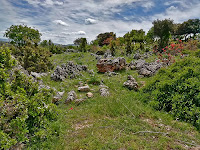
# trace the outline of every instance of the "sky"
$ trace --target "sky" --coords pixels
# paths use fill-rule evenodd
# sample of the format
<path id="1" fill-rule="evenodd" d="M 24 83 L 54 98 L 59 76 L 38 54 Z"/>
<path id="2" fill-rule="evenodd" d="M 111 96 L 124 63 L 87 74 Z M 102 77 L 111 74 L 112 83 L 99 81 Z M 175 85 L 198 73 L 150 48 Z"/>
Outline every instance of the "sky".
<path id="1" fill-rule="evenodd" d="M 13 25 L 24 24 L 28 26 L 39 30 L 42 35 L 41 40 L 47 40 L 51 39 L 54 43 L 63 44 L 72 44 L 75 39 L 82 37 L 86 37 L 88 41 L 94 40 L 98 34 L 106 32 L 112 32 L 116 33 L 117 37 L 122 36 L 133 29 L 142 29 L 147 32 L 153 26 L 152 22 L 157 19 L 163 20 L 164 19 L 172 19 L 176 23 L 181 23 L 190 19 L 200 18 L 200 0 L 0 0 L 0 38 L 3 38 L 6 29 Z"/>

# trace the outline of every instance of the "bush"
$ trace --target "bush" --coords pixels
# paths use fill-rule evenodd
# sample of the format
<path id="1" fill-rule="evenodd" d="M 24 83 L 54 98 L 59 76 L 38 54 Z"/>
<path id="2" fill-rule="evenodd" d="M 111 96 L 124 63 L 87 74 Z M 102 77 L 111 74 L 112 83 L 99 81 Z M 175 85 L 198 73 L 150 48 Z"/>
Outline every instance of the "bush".
<path id="1" fill-rule="evenodd" d="M 12 52 L 12 53 L 18 60 L 24 68 L 30 72 L 32 71 L 37 72 L 45 72 L 49 70 L 53 67 L 49 59 L 49 58 L 51 54 L 48 49 L 40 47 L 36 47 L 32 45 L 28 45 L 21 48 L 17 48 L 13 47 L 11 48 Z"/>
<path id="2" fill-rule="evenodd" d="M 10 71 L 9 71 L 14 64 L 14 60 L 11 59 L 10 50 L 7 48 L 1 48 L 0 55 L 0 64 L 1 68 L 0 69 L 0 149 L 9 149 L 16 145 L 23 143 L 27 143 L 34 140 L 38 140 L 46 138 L 48 134 L 47 131 L 49 122 L 57 118 L 57 110 L 55 105 L 51 103 L 52 90 L 43 89 L 39 92 L 37 83 L 32 82 L 32 80 L 17 70 L 13 71 L 12 78 L 9 78 Z"/>
<path id="3" fill-rule="evenodd" d="M 176 119 L 189 122 L 199 129 L 200 129 L 200 93 L 200 60 L 197 58 L 186 58 L 184 61 L 178 62 L 171 66 L 168 70 L 164 69 L 161 69 L 148 86 L 146 86 L 143 90 L 144 93 L 148 93 L 148 98 L 150 99 L 149 103 L 156 109 L 159 110 L 163 110 L 168 112 L 172 114 Z"/>

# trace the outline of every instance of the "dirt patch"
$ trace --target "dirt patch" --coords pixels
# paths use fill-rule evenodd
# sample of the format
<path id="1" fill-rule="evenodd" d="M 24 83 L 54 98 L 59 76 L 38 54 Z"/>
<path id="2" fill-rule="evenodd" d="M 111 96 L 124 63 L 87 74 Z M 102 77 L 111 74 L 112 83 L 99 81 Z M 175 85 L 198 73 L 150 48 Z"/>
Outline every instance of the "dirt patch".
<path id="1" fill-rule="evenodd" d="M 81 130 L 82 129 L 91 127 L 93 124 L 90 124 L 88 120 L 85 120 L 85 121 L 77 123 L 72 127 L 76 130 Z"/>

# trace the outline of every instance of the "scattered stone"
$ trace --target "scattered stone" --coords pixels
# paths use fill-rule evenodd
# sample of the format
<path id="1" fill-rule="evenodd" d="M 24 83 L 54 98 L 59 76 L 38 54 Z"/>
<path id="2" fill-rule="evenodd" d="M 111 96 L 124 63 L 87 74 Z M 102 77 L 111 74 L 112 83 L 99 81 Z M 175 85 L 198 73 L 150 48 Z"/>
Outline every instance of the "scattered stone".
<path id="1" fill-rule="evenodd" d="M 141 68 L 138 73 L 141 75 L 146 76 L 147 77 L 152 75 L 152 72 L 148 70 L 145 68 Z"/>
<path id="2" fill-rule="evenodd" d="M 138 84 L 134 78 L 130 75 L 128 75 L 127 79 L 129 79 L 125 82 L 124 83 L 123 85 L 129 89 L 129 90 L 133 90 L 137 91 L 138 89 Z"/>
<path id="3" fill-rule="evenodd" d="M 70 91 L 68 94 L 68 96 L 65 102 L 66 103 L 68 103 L 77 99 L 77 95 L 76 95 L 75 91 Z"/>
<path id="4" fill-rule="evenodd" d="M 72 52 L 73 53 L 77 53 L 79 51 L 77 50 L 72 49 L 68 49 L 64 52 L 67 53 Z"/>
<path id="5" fill-rule="evenodd" d="M 96 66 L 97 66 L 99 72 L 104 72 L 102 73 L 109 72 L 113 72 L 115 70 L 120 70 L 125 69 L 126 65 L 126 61 L 125 58 L 121 57 L 119 57 L 112 60 L 113 59 L 100 59 L 97 64 Z"/>
<path id="6" fill-rule="evenodd" d="M 107 88 L 100 88 L 99 92 L 100 90 L 100 95 L 104 97 L 109 96 L 110 93 L 109 92 Z"/>
<path id="7" fill-rule="evenodd" d="M 76 104 L 80 104 L 80 103 L 85 101 L 86 99 L 87 98 L 83 98 L 81 99 L 77 99 L 74 101 Z"/>
<path id="8" fill-rule="evenodd" d="M 104 58 L 107 59 L 112 58 L 112 55 L 110 50 L 107 50 L 104 55 Z"/>
<path id="9" fill-rule="evenodd" d="M 36 72 L 31 72 L 31 75 L 35 78 L 41 78 L 41 74 Z"/>
<path id="10" fill-rule="evenodd" d="M 89 92 L 90 90 L 89 86 L 87 85 L 83 86 L 78 87 L 78 91 L 81 92 Z"/>
<path id="11" fill-rule="evenodd" d="M 70 62 L 67 62 L 67 64 L 62 64 L 61 66 L 57 66 L 53 74 L 51 74 L 51 79 L 57 81 L 62 81 L 66 78 L 69 77 L 71 79 L 76 78 L 76 77 L 81 75 L 80 72 L 83 71 L 87 71 L 87 66 L 83 65 L 75 65 L 72 61 L 68 61 Z"/>
<path id="12" fill-rule="evenodd" d="M 104 74 L 110 77 L 112 77 L 114 74 L 114 76 L 119 74 L 115 72 L 111 72 L 109 71 Z"/>
<path id="13" fill-rule="evenodd" d="M 96 54 L 92 53 L 91 52 L 91 56 L 94 56 L 96 59 L 98 61 L 103 57 Z"/>
<path id="14" fill-rule="evenodd" d="M 92 69 L 87 71 L 89 72 L 88 73 L 93 75 L 94 74 L 94 70 Z"/>
<path id="15" fill-rule="evenodd" d="M 85 95 L 89 98 L 92 98 L 93 97 L 93 93 L 89 92 Z"/>
<path id="16" fill-rule="evenodd" d="M 138 60 L 139 58 L 140 60 L 141 56 L 139 53 L 135 53 L 137 54 L 134 54 L 133 58 Z"/>

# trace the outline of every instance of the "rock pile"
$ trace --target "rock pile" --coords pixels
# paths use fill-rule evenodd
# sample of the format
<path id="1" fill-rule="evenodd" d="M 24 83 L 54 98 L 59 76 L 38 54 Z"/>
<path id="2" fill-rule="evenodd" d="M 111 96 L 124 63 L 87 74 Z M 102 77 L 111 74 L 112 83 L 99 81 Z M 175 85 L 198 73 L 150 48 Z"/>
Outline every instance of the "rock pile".
<path id="1" fill-rule="evenodd" d="M 103 84 L 102 84 L 98 87 L 100 87 L 99 91 L 101 96 L 105 97 L 110 95 L 108 88 L 108 87 Z"/>
<path id="2" fill-rule="evenodd" d="M 60 68 L 60 66 L 57 66 L 53 74 L 51 74 L 51 79 L 55 81 L 62 81 L 66 78 L 70 77 L 71 79 L 76 78 L 76 77 L 81 75 L 80 72 L 81 71 L 87 71 L 87 66 L 83 65 L 76 65 L 71 61 L 67 62 L 66 64 L 62 64 Z"/>
<path id="3" fill-rule="evenodd" d="M 126 87 L 130 90 L 133 90 L 137 91 L 138 89 L 138 84 L 134 78 L 130 75 L 128 75 L 127 79 L 128 79 L 125 83 L 124 81 L 124 85 L 123 83 L 124 87 Z"/>
<path id="4" fill-rule="evenodd" d="M 65 102 L 66 103 L 68 103 L 77 99 L 77 95 L 76 95 L 75 91 L 70 91 L 68 94 L 68 96 Z"/>
<path id="5" fill-rule="evenodd" d="M 136 60 L 134 63 L 133 61 L 129 64 L 129 68 L 133 70 L 135 69 L 139 71 L 138 72 L 139 74 L 144 76 L 147 77 L 154 75 L 162 66 L 163 68 L 163 63 L 159 62 L 156 61 L 151 63 L 147 63 L 145 60 L 139 59 L 140 60 Z"/>
<path id="6" fill-rule="evenodd" d="M 125 69 L 126 65 L 126 61 L 125 58 L 121 57 L 119 57 L 112 60 L 113 59 L 100 59 L 97 64 L 96 66 L 97 66 L 99 72 L 104 72 L 102 73 L 109 72 L 113 72 L 115 70 L 120 70 Z"/>
<path id="7" fill-rule="evenodd" d="M 134 54 L 133 58 L 137 60 L 142 59 L 146 59 L 150 57 L 148 56 L 150 56 L 154 53 L 150 52 L 147 52 L 143 54 L 137 53 Z"/>

